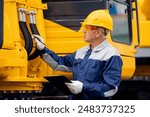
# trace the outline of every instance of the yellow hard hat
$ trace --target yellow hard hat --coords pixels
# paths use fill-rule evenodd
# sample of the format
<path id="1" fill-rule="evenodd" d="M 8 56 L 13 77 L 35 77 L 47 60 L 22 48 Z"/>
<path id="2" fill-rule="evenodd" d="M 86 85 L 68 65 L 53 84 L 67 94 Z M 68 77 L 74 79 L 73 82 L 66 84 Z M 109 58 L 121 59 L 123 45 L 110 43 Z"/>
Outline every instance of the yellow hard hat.
<path id="1" fill-rule="evenodd" d="M 111 31 L 113 30 L 113 22 L 112 18 L 108 12 L 103 10 L 96 10 L 92 12 L 86 17 L 87 18 L 83 21 L 85 22 L 82 22 L 82 27 L 86 26 L 84 25 L 89 25 L 101 27 L 105 28 Z"/>

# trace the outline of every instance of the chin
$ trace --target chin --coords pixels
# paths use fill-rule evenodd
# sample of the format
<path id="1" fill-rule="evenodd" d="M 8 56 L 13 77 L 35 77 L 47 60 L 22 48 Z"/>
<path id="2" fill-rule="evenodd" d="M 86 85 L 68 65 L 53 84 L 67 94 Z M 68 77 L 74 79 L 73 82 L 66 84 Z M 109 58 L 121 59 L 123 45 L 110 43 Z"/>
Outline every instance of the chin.
<path id="1" fill-rule="evenodd" d="M 88 43 L 89 43 L 89 40 L 85 39 L 83 40 Z"/>

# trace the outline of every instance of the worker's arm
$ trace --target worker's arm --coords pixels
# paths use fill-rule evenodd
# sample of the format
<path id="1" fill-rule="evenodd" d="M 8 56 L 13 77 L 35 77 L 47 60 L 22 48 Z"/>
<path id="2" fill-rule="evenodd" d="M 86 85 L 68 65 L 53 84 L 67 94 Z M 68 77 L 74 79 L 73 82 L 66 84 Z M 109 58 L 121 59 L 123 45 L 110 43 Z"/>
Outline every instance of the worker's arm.
<path id="1" fill-rule="evenodd" d="M 40 50 L 40 53 L 43 60 L 55 70 L 66 71 L 71 71 L 72 65 L 72 64 L 74 57 L 75 53 L 68 55 L 62 57 L 57 55 L 57 54 L 45 47 L 45 45 L 43 41 L 42 37 L 41 37 L 38 35 L 33 35 L 33 39 L 34 38 L 37 45 L 37 49 Z"/>

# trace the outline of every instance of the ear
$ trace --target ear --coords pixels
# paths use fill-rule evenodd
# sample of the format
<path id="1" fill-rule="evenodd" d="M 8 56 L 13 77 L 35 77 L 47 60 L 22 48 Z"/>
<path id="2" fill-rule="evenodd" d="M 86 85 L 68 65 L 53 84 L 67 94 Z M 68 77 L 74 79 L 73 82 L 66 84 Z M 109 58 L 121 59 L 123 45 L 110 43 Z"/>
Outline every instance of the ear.
<path id="1" fill-rule="evenodd" d="M 97 30 L 96 33 L 96 37 L 99 37 L 104 34 L 102 32 L 101 30 Z"/>

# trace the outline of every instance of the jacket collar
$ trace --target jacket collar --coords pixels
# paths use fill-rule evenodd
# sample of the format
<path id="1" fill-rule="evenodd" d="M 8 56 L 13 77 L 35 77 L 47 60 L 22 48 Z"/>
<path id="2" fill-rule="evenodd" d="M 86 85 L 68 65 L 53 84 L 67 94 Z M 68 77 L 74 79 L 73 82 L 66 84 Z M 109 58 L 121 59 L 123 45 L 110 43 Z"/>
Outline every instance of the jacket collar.
<path id="1" fill-rule="evenodd" d="M 106 39 L 92 50 L 95 52 L 97 52 L 103 49 L 107 46 L 108 46 L 108 43 Z"/>

